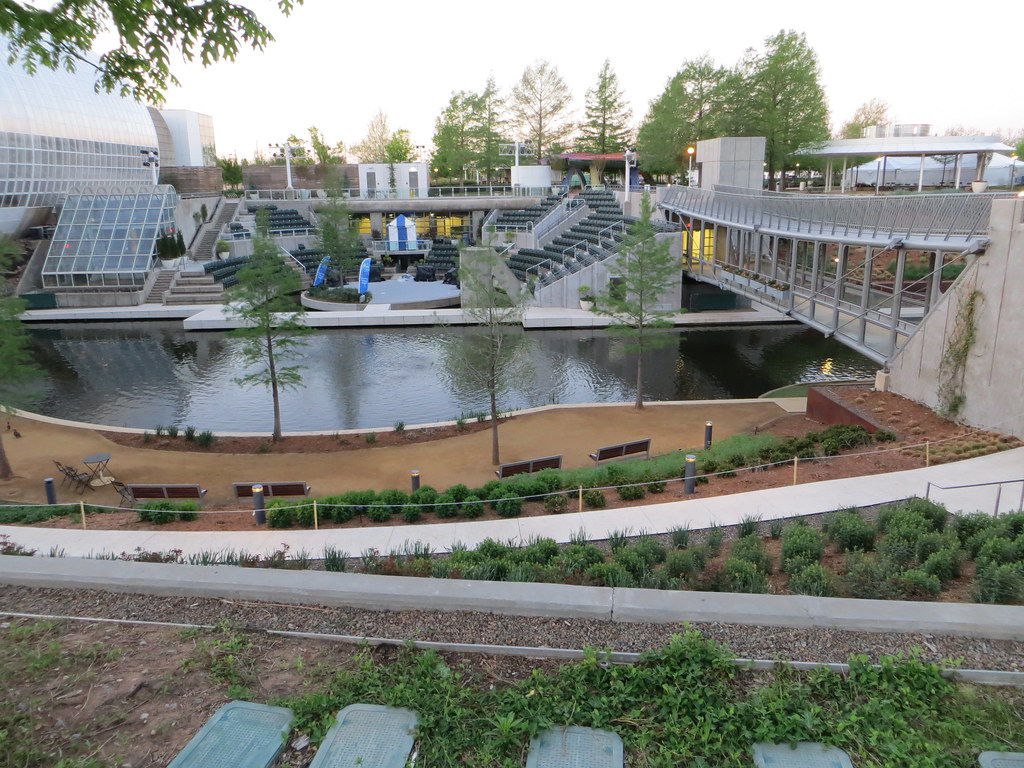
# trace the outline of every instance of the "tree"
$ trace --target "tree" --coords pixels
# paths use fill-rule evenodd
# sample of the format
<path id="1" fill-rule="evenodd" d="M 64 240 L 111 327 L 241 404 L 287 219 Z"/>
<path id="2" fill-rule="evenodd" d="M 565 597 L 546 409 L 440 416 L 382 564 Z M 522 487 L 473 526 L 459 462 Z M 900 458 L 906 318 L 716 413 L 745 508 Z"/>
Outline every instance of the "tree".
<path id="1" fill-rule="evenodd" d="M 388 152 L 387 147 L 392 135 L 388 123 L 387 117 L 383 111 L 379 111 L 368 123 L 367 134 L 362 141 L 351 148 L 361 163 L 388 163 Z"/>
<path id="2" fill-rule="evenodd" d="M 244 364 L 262 366 L 257 370 L 235 381 L 241 386 L 264 385 L 271 388 L 273 407 L 273 427 L 272 440 L 277 442 L 281 437 L 280 391 L 298 387 L 302 382 L 301 366 L 281 366 L 280 361 L 306 342 L 300 337 L 313 331 L 302 322 L 306 309 L 296 306 L 289 295 L 302 289 L 299 274 L 282 260 L 278 245 L 266 235 L 266 214 L 261 212 L 259 216 L 265 220 L 257 225 L 257 234 L 253 241 L 253 253 L 245 267 L 239 271 L 235 297 L 228 309 L 229 315 L 243 321 L 243 327 L 231 331 L 228 335 L 242 340 L 241 356 Z"/>
<path id="3" fill-rule="evenodd" d="M 415 148 L 412 143 L 409 131 L 401 129 L 394 132 L 389 138 L 385 145 L 385 150 L 386 162 L 391 164 L 407 162 L 413 162 L 415 159 Z"/>
<path id="4" fill-rule="evenodd" d="M 679 313 L 682 309 L 658 309 L 659 305 L 670 290 L 678 284 L 681 265 L 670 253 L 668 240 L 658 241 L 652 220 L 653 206 L 648 195 L 642 197 L 641 214 L 628 236 L 619 246 L 619 256 L 615 264 L 618 274 L 605 290 L 596 294 L 594 311 L 612 318 L 609 333 L 625 340 L 627 351 L 637 352 L 635 409 L 643 410 L 643 360 L 645 352 L 673 343 L 675 337 L 659 332 L 672 326 L 667 317 Z"/>
<path id="5" fill-rule="evenodd" d="M 320 130 L 315 126 L 310 126 L 308 130 L 310 135 L 310 142 L 314 159 L 316 163 L 324 165 L 331 165 L 345 162 L 346 156 L 344 143 L 339 141 L 336 145 L 328 145 Z"/>
<path id="6" fill-rule="evenodd" d="M 538 162 L 543 162 L 545 150 L 564 139 L 571 133 L 573 126 L 566 119 L 571 100 L 571 93 L 555 66 L 543 59 L 526 68 L 518 84 L 513 88 L 511 107 L 522 136 L 531 142 Z"/>
<path id="7" fill-rule="evenodd" d="M 25 384 L 38 375 L 39 371 L 33 362 L 29 348 L 30 338 L 20 318 L 21 313 L 25 310 L 25 303 L 15 296 L 4 293 L 0 298 L 0 408 L 8 412 L 28 400 Z M 0 273 L 6 273 L 22 254 L 21 248 L 7 236 L 0 235 Z M 2 432 L 0 432 L 0 479 L 9 479 L 14 475 L 2 441 Z"/>
<path id="8" fill-rule="evenodd" d="M 606 59 L 599 74 L 597 84 L 586 93 L 586 120 L 580 127 L 581 132 L 577 142 L 580 151 L 604 154 L 624 151 L 628 147 L 631 133 L 628 123 L 632 115 L 619 88 L 616 75 L 610 66 L 610 62 Z"/>
<path id="9" fill-rule="evenodd" d="M 35 3 L 1 0 L 0 5 L 0 32 L 9 38 L 11 61 L 20 61 L 27 71 L 35 72 L 39 67 L 74 70 L 80 63 L 96 70 L 98 88 L 132 96 L 139 101 L 160 103 L 167 86 L 180 84 L 170 70 L 172 55 L 179 54 L 187 61 L 200 60 L 205 67 L 219 60 L 234 61 L 243 43 L 261 51 L 275 38 L 248 7 L 225 0 L 65 0 L 43 8 L 35 7 Z M 102 53 L 95 64 L 89 56 L 94 42 L 116 37 L 117 45 Z M 287 16 L 302 0 L 277 0 L 278 10 Z"/>
<path id="10" fill-rule="evenodd" d="M 442 176 L 453 177 L 462 173 L 464 168 L 475 161 L 478 156 L 475 138 L 473 134 L 473 112 L 476 95 L 466 91 L 452 92 L 448 105 L 435 120 L 435 132 L 433 137 L 434 151 L 431 160 L 432 165 Z"/>
<path id="11" fill-rule="evenodd" d="M 465 250 L 460 261 L 460 277 L 463 302 L 463 314 L 477 325 L 464 335 L 454 335 L 445 341 L 444 371 L 455 388 L 465 386 L 486 391 L 488 395 L 492 432 L 492 464 L 500 465 L 498 400 L 518 377 L 524 363 L 523 354 L 527 341 L 522 325 L 524 307 L 500 282 L 500 260 L 495 249 L 488 247 Z"/>
<path id="12" fill-rule="evenodd" d="M 845 139 L 855 139 L 862 138 L 864 129 L 871 126 L 878 126 L 887 125 L 892 122 L 888 114 L 888 104 L 880 99 L 874 98 L 860 105 L 849 120 L 842 125 L 839 131 L 838 138 Z"/>
<path id="13" fill-rule="evenodd" d="M 220 174 L 223 179 L 224 183 L 231 187 L 238 189 L 242 184 L 244 179 L 242 173 L 242 165 L 237 159 L 231 158 L 217 158 L 217 164 L 220 168 Z"/>
<path id="14" fill-rule="evenodd" d="M 319 222 L 316 237 L 317 248 L 331 259 L 331 267 L 337 270 L 340 276 L 342 287 L 346 283 L 346 275 L 357 273 L 363 251 L 360 238 L 352 229 L 349 209 L 335 198 L 317 211 Z"/>
<path id="15" fill-rule="evenodd" d="M 684 62 L 679 72 L 669 80 L 664 91 L 651 105 L 637 138 L 637 149 L 645 169 L 650 172 L 671 174 L 680 173 L 688 167 L 689 161 L 686 148 L 697 141 L 724 134 L 722 127 L 725 119 L 728 71 L 706 56 Z"/>
<path id="16" fill-rule="evenodd" d="M 472 102 L 472 133 L 478 157 L 476 161 L 478 169 L 482 171 L 487 182 L 491 182 L 495 171 L 503 164 L 500 155 L 500 144 L 505 141 L 508 122 L 504 115 L 505 103 L 499 93 L 493 77 L 487 79 L 484 90 Z"/>
<path id="17" fill-rule="evenodd" d="M 820 144 L 828 139 L 828 110 L 820 80 L 820 72 L 816 55 L 807 43 L 805 35 L 788 30 L 767 38 L 762 53 L 749 49 L 739 67 L 743 92 L 732 97 L 734 128 L 742 132 L 737 135 L 766 136 L 766 158 L 770 180 L 774 179 L 777 170 L 784 173 L 787 161 L 799 149 Z"/>

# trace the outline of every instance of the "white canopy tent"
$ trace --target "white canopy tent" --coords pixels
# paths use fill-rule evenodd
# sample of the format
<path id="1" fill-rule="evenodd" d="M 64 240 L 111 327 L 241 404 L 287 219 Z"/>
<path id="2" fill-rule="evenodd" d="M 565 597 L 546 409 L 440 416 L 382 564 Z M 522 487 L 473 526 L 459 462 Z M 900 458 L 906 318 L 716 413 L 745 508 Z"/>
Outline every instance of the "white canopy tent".
<path id="1" fill-rule="evenodd" d="M 917 187 L 919 180 L 927 187 L 953 186 L 957 181 L 956 155 L 927 156 L 923 160 L 919 157 L 895 156 L 881 158 L 847 169 L 843 187 L 850 188 L 858 186 L 907 187 Z M 993 153 L 984 168 L 984 180 L 992 186 L 1009 186 L 1012 178 L 1014 184 L 1024 183 L 1024 160 Z M 960 169 L 960 184 L 968 184 L 976 180 L 977 155 L 964 155 Z"/>

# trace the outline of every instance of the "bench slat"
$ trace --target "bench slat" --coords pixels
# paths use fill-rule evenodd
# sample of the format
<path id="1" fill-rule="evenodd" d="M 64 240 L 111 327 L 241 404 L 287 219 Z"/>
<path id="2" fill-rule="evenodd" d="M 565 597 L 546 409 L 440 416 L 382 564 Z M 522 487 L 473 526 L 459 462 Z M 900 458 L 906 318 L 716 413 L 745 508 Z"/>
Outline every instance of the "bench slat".
<path id="1" fill-rule="evenodd" d="M 535 472 L 544 469 L 561 469 L 562 455 L 558 455 L 505 464 L 500 465 L 499 469 L 494 471 L 499 478 L 505 478 L 513 476 L 517 474 Z"/>
<path id="2" fill-rule="evenodd" d="M 596 452 L 588 456 L 596 463 L 610 459 L 624 457 L 635 454 L 643 453 L 650 457 L 650 448 L 651 438 L 644 439 L 600 448 Z"/>
<path id="3" fill-rule="evenodd" d="M 206 491 L 197 484 L 193 485 L 185 484 L 128 484 L 127 488 L 135 499 L 201 499 Z"/>
<path id="4" fill-rule="evenodd" d="M 235 482 L 233 486 L 236 498 L 252 498 L 252 485 L 262 485 L 265 497 L 286 496 L 307 496 L 312 488 L 303 481 L 280 481 L 278 482 Z"/>

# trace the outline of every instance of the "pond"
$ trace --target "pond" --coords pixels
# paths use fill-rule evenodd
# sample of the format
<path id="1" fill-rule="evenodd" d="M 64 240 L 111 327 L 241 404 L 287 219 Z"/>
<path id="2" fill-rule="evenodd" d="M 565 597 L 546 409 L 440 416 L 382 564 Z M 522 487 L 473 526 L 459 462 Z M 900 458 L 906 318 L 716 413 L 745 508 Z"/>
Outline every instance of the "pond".
<path id="1" fill-rule="evenodd" d="M 50 325 L 30 327 L 36 359 L 46 375 L 37 385 L 36 411 L 51 416 L 108 425 L 153 429 L 158 425 L 193 425 L 197 430 L 269 432 L 272 426 L 271 399 L 267 387 L 240 387 L 235 381 L 250 372 L 240 356 L 240 342 L 221 333 L 186 333 L 175 323 Z M 454 338 L 475 332 L 469 328 L 362 329 L 317 330 L 296 359 L 285 362 L 303 366 L 301 388 L 282 393 L 282 420 L 285 431 L 358 429 L 449 420 L 487 410 L 486 392 L 447 372 L 445 348 Z M 878 365 L 836 342 L 796 324 L 671 330 L 669 344 L 645 356 L 644 394 L 646 400 L 749 398 L 790 383 L 872 377 Z M 601 330 L 529 331 L 525 366 L 499 401 L 503 411 L 556 403 L 629 402 L 635 398 L 636 358 L 622 341 Z"/>

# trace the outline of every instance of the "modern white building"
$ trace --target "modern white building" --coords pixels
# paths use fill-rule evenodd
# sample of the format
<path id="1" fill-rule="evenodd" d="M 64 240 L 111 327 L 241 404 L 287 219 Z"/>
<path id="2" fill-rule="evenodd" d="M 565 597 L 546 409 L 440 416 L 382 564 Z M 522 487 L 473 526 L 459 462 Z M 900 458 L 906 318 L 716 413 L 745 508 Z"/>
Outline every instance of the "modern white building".
<path id="1" fill-rule="evenodd" d="M 165 109 L 159 111 L 169 129 L 175 152 L 175 165 L 188 167 L 209 166 L 216 166 L 216 152 L 213 120 L 210 116 L 192 111 L 179 109 Z"/>
<path id="2" fill-rule="evenodd" d="M 390 163 L 358 164 L 359 197 L 373 199 L 388 199 L 393 198 L 404 199 L 428 196 L 429 178 L 427 164 L 423 162 Z"/>

